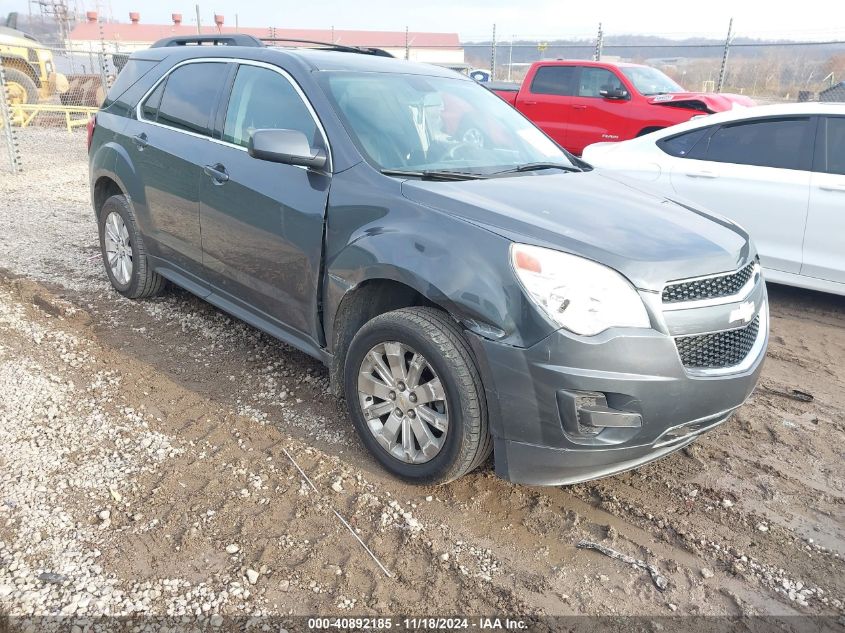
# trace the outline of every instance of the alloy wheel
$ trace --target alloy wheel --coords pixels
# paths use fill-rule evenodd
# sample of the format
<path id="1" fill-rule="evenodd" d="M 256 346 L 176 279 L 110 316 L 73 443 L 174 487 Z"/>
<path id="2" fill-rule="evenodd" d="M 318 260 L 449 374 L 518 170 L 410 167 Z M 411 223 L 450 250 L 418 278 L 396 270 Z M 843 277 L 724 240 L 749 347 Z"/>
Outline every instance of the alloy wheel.
<path id="1" fill-rule="evenodd" d="M 427 360 L 407 344 L 390 341 L 375 345 L 365 356 L 361 364 L 358 379 L 359 402 L 369 430 L 384 450 L 405 463 L 418 464 L 427 462 L 434 458 L 443 448 L 449 425 L 449 417 L 445 391 L 439 377 Z"/>
<path id="2" fill-rule="evenodd" d="M 112 211 L 106 218 L 104 229 L 105 249 L 107 257 L 107 263 L 114 277 L 120 285 L 129 285 L 133 270 L 132 248 L 127 227 L 121 215 Z"/>

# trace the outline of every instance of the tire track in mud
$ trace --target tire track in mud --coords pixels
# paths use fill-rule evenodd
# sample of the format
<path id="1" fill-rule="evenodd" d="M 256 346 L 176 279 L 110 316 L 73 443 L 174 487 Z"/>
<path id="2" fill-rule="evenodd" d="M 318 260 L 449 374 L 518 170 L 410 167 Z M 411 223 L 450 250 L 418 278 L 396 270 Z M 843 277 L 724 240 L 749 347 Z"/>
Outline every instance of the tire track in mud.
<path id="1" fill-rule="evenodd" d="M 488 468 L 443 488 L 417 489 L 383 477 L 357 445 L 338 402 L 328 396 L 325 372 L 312 361 L 221 315 L 202 303 L 179 294 L 162 300 L 192 311 L 189 320 L 150 316 L 145 307 L 123 301 L 116 306 L 68 294 L 73 303 L 97 306 L 73 323 L 84 337 L 95 340 L 102 357 L 122 368 L 126 402 L 154 413 L 155 426 L 185 446 L 186 454 L 139 486 L 152 494 L 139 502 L 155 511 L 156 529 L 171 537 L 163 541 L 142 535 L 134 557 L 115 557 L 114 564 L 129 582 L 143 571 L 162 578 L 194 567 L 189 576 L 242 577 L 248 564 L 264 568 L 272 586 L 261 595 L 269 608 L 317 609 L 330 600 L 354 600 L 354 612 L 427 603 L 415 586 L 433 582 L 441 598 L 436 608 L 451 604 L 460 611 L 542 613 L 661 613 L 674 605 L 682 613 L 794 612 L 794 601 L 734 567 L 734 557 L 754 538 L 754 515 L 743 512 L 739 521 L 702 514 L 698 504 L 734 495 L 723 486 L 711 489 L 695 481 L 702 467 L 730 457 L 751 468 L 755 460 L 724 448 L 724 436 L 703 437 L 691 452 L 706 444 L 707 460 L 680 454 L 631 474 L 566 489 L 530 489 L 499 481 Z M 302 495 L 298 475 L 287 466 L 279 446 L 294 441 L 318 486 L 331 492 L 331 484 L 340 477 L 345 494 L 331 496 L 345 516 L 366 535 L 365 541 L 396 574 L 396 581 L 382 580 L 326 508 Z M 658 563 L 671 580 L 665 595 L 656 590 L 646 575 L 572 547 L 581 538 L 590 538 Z M 790 530 L 765 553 L 790 576 L 816 570 L 810 581 L 825 586 L 842 571 L 841 560 L 834 557 L 830 571 L 797 558 Z M 426 529 L 424 538 L 412 539 L 404 532 L 372 533 L 383 519 L 384 503 L 370 507 L 368 494 L 385 501 L 387 493 L 409 505 Z M 244 403 L 256 385 L 265 385 L 268 372 L 295 394 L 283 408 L 251 398 L 243 416 Z M 50 293 L 35 286 L 34 292 L 17 292 L 36 317 Z M 229 541 L 244 541 L 251 557 L 234 561 L 220 553 Z M 728 544 L 718 551 L 695 545 L 695 533 L 720 535 Z M 667 504 L 673 514 L 696 519 L 692 528 L 667 515 Z M 216 371 L 197 377 L 197 363 L 214 365 Z M 486 558 L 485 581 L 470 566 Z M 824 612 L 829 606 L 813 601 L 803 611 Z M 223 328 L 227 348 L 219 348 L 214 333 Z M 259 477 L 266 489 L 252 490 L 249 475 Z M 703 580 L 699 569 L 710 565 L 716 577 Z M 689 508 L 691 485 L 700 495 Z M 312 378 L 294 385 L 297 372 Z M 784 482 L 796 487 L 800 480 L 783 477 Z M 387 587 L 395 602 L 383 602 Z M 118 526 L 131 530 L 133 518 Z M 841 596 L 841 586 L 826 591 Z"/>

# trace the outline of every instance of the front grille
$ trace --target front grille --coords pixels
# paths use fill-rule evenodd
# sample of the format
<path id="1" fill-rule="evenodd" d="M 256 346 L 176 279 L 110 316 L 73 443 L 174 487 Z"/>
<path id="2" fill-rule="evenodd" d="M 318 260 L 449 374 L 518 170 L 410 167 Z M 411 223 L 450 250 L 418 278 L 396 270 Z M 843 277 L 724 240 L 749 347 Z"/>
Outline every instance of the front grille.
<path id="1" fill-rule="evenodd" d="M 751 278 L 754 272 L 755 262 L 751 262 L 743 268 L 733 273 L 683 282 L 679 282 L 668 285 L 663 290 L 662 297 L 663 303 L 673 303 L 691 301 L 712 299 L 730 296 L 737 294 Z"/>
<path id="2" fill-rule="evenodd" d="M 760 325 L 760 318 L 759 313 L 750 324 L 742 328 L 708 334 L 676 337 L 675 342 L 682 362 L 685 367 L 691 369 L 707 369 L 728 368 L 739 364 L 747 357 L 753 346 L 758 334 Z"/>

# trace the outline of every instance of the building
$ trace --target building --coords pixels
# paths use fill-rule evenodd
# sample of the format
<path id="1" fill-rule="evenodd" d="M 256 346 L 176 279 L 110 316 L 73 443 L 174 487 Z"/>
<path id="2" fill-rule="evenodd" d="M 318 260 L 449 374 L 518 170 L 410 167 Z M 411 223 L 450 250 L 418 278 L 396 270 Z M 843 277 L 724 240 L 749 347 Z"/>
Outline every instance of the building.
<path id="1" fill-rule="evenodd" d="M 393 31 L 363 31 L 324 29 L 306 29 L 241 27 L 237 28 L 224 26 L 224 16 L 215 15 L 215 24 L 202 26 L 201 34 L 234 33 L 245 33 L 261 38 L 269 37 L 328 42 L 341 45 L 375 47 L 385 49 L 397 58 L 406 58 L 406 46 L 410 60 L 449 66 L 461 66 L 464 62 L 464 52 L 457 33 L 437 33 Z M 138 12 L 129 13 L 130 23 L 100 22 L 96 12 L 91 11 L 86 14 L 87 21 L 76 25 L 68 35 L 68 48 L 78 53 L 98 53 L 102 51 L 104 43 L 106 52 L 130 52 L 147 47 L 155 41 L 164 37 L 197 35 L 197 26 L 182 24 L 182 14 L 172 14 L 172 24 L 142 24 Z"/>

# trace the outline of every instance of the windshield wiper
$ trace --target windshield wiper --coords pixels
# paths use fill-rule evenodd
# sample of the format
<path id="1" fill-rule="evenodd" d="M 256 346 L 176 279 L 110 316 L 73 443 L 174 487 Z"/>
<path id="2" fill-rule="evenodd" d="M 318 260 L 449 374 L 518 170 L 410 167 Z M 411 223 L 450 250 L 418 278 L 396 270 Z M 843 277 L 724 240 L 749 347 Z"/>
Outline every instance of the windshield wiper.
<path id="1" fill-rule="evenodd" d="M 493 175 L 524 172 L 547 169 L 558 169 L 569 172 L 580 172 L 584 170 L 574 165 L 567 165 L 551 162 L 534 162 L 520 165 L 516 167 L 496 172 Z"/>
<path id="2" fill-rule="evenodd" d="M 471 172 L 467 172 L 443 170 L 418 170 L 420 171 L 406 170 L 382 169 L 381 173 L 391 176 L 396 176 L 415 177 L 424 180 L 457 181 L 488 178 L 486 175 Z"/>

